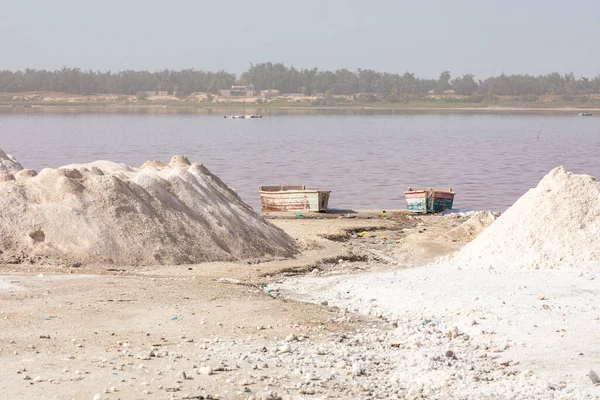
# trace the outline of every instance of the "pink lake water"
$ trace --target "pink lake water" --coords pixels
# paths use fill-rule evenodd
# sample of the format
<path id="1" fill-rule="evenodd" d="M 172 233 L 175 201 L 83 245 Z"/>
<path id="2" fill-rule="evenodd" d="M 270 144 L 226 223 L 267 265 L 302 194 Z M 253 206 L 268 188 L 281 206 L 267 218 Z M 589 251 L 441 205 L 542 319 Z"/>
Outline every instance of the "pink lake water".
<path id="1" fill-rule="evenodd" d="M 271 115 L 259 120 L 229 120 L 220 115 L 88 114 L 0 113 L 0 148 L 13 155 L 27 168 L 39 169 L 102 159 L 138 166 L 150 158 L 168 162 L 173 154 L 185 154 L 191 160 L 203 163 L 236 191 L 245 201 L 258 210 L 260 206 L 258 185 L 303 184 L 308 188 L 332 190 L 330 207 L 354 209 L 377 208 L 384 209 L 405 208 L 403 192 L 409 186 L 434 186 L 451 187 L 456 191 L 455 208 L 503 211 L 554 167 L 564 165 L 569 171 L 600 176 L 600 117 L 579 117 L 575 114 L 409 113 L 386 115 Z M 536 139 L 543 123 L 540 139 Z"/>

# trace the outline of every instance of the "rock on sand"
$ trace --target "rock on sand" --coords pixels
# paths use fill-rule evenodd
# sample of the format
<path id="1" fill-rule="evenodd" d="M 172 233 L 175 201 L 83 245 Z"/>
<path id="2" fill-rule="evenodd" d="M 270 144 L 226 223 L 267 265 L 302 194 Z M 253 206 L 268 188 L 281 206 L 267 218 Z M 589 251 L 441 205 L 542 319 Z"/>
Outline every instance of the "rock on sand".
<path id="1" fill-rule="evenodd" d="M 7 155 L 0 147 L 0 174 L 9 174 L 14 175 L 19 171 L 23 169 L 23 168 L 12 155 Z"/>

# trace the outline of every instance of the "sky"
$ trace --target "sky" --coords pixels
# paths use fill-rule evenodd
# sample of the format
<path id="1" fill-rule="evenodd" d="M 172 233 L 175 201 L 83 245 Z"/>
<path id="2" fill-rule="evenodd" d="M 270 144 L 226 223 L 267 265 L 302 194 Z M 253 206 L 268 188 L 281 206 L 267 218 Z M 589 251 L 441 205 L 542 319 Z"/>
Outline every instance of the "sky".
<path id="1" fill-rule="evenodd" d="M 104 0 L 100 1 L 62 0 L 0 0 L 0 69 L 58 69 L 64 66 L 106 71 L 179 69 L 222 70 L 240 74 L 253 63 L 271 61 L 302 68 L 326 70 L 363 68 L 395 73 L 414 72 L 418 77 L 433 78 L 448 69 L 454 76 L 470 73 L 481 79 L 501 74 L 526 73 L 537 75 L 553 72 L 573 72 L 577 76 L 593 77 L 600 74 L 600 56 L 596 42 L 600 34 L 600 0 L 370 0 L 286 0 L 169 0 Z"/>

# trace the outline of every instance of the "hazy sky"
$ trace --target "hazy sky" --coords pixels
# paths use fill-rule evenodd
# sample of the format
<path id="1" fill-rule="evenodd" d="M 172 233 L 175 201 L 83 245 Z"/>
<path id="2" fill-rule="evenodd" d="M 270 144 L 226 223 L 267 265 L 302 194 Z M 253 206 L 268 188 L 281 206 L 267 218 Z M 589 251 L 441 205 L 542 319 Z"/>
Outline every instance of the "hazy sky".
<path id="1" fill-rule="evenodd" d="M 578 76 L 595 76 L 600 74 L 600 53 L 597 42 L 600 35 L 600 0 L 357 0 L 253 0 L 195 0 L 101 0 L 0 0 L 0 69 L 46 68 L 55 69 L 67 66 L 105 70 L 144 69 L 148 70 L 193 68 L 207 70 L 223 69 L 236 73 L 244 71 L 251 62 L 278 61 L 300 68 L 338 69 L 368 68 L 390 72 L 413 72 L 422 77 L 435 77 L 446 68 L 455 75 L 471 72 L 481 79 L 502 73 L 524 73 L 573 72 Z"/>

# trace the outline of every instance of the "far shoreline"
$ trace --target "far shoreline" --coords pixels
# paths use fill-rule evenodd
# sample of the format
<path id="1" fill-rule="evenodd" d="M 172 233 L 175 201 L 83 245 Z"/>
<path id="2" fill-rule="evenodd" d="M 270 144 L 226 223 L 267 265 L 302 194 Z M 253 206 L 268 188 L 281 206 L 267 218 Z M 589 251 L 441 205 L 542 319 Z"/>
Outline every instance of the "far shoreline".
<path id="1" fill-rule="evenodd" d="M 0 114 L 57 113 L 116 113 L 182 114 L 219 115 L 246 114 L 259 114 L 263 115 L 276 114 L 383 114 L 426 113 L 496 113 L 500 114 L 525 113 L 576 114 L 586 112 L 592 113 L 600 111 L 600 107 L 577 107 L 567 106 L 559 107 L 543 106 L 533 107 L 476 105 L 466 104 L 462 107 L 451 104 L 436 107 L 395 105 L 377 107 L 360 105 L 346 106 L 287 106 L 279 105 L 269 106 L 254 104 L 250 104 L 242 106 L 237 103 L 230 103 L 219 105 L 140 104 L 100 104 L 84 103 L 62 104 L 22 104 L 0 104 Z"/>

